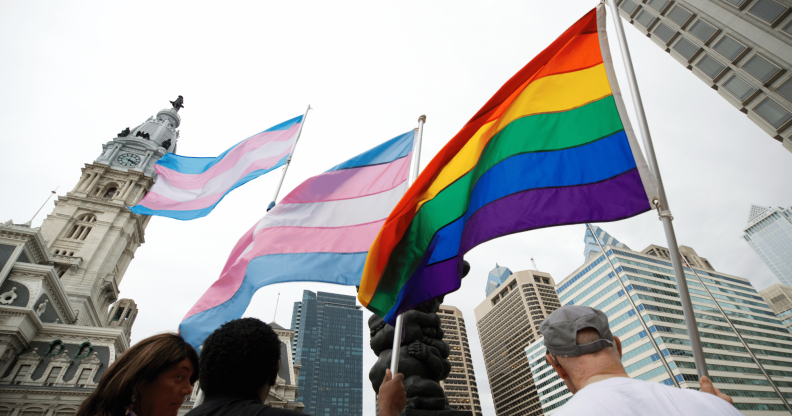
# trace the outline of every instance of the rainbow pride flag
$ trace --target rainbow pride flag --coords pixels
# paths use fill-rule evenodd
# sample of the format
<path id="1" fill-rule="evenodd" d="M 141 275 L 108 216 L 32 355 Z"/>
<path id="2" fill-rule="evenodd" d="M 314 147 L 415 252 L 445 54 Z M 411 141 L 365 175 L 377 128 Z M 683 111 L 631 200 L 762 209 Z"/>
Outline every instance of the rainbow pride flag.
<path id="1" fill-rule="evenodd" d="M 155 164 L 155 170 L 158 176 L 152 188 L 138 204 L 129 209 L 136 214 L 161 216 L 182 220 L 191 220 L 207 216 L 214 208 L 229 192 L 246 183 L 285 164 L 298 134 L 303 119 L 302 115 L 272 127 L 248 138 L 233 146 L 217 157 L 188 157 L 168 153 Z"/>
<path id="2" fill-rule="evenodd" d="M 180 332 L 186 341 L 197 349 L 209 334 L 224 323 L 242 316 L 255 292 L 263 286 L 284 282 L 309 281 L 359 286 L 368 249 L 391 211 L 406 191 L 415 133 L 411 131 L 386 142 L 302 183 L 285 197 L 241 238 L 233 249 L 218 279 L 188 312 L 180 326 Z"/>
<path id="3" fill-rule="evenodd" d="M 577 223 L 614 221 L 649 211 L 657 194 L 655 185 L 630 125 L 616 80 L 607 43 L 604 7 L 600 5 L 583 17 L 507 82 L 434 158 L 423 171 L 388 218 L 369 251 L 358 296 L 363 305 L 392 324 L 396 316 L 432 298 L 452 292 L 459 289 L 463 255 L 477 245 L 498 237 L 532 229 Z"/>

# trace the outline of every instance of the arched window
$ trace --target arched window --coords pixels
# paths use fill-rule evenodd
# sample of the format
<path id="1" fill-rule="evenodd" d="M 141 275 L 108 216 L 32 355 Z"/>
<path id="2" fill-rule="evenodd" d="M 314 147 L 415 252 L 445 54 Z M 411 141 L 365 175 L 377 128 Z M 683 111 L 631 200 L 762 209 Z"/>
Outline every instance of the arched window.
<path id="1" fill-rule="evenodd" d="M 112 188 L 108 188 L 105 193 L 104 198 L 112 198 L 115 194 L 117 190 L 117 188 L 115 187 L 110 187 Z"/>

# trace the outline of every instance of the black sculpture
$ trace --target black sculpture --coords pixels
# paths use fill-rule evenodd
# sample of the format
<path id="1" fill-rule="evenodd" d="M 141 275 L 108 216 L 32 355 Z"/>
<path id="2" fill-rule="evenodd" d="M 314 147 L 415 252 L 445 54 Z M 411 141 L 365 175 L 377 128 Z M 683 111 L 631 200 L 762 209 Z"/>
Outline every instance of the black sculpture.
<path id="1" fill-rule="evenodd" d="M 138 137 L 140 137 L 148 140 L 150 139 L 150 135 L 149 133 L 145 133 L 140 131 L 137 131 L 135 136 Z"/>
<path id="2" fill-rule="evenodd" d="M 171 139 L 168 139 L 162 143 L 161 146 L 167 150 L 171 145 Z"/>
<path id="3" fill-rule="evenodd" d="M 172 107 L 178 114 L 179 109 L 184 108 L 183 103 L 183 98 L 180 94 L 177 99 L 174 101 L 170 101 L 171 105 L 172 103 Z"/>
<path id="4" fill-rule="evenodd" d="M 399 350 L 399 372 L 405 375 L 404 384 L 408 400 L 408 404 L 404 414 L 432 414 L 443 415 L 450 414 L 459 415 L 472 414 L 469 412 L 454 412 L 449 406 L 448 401 L 439 382 L 447 377 L 451 369 L 451 364 L 448 358 L 450 351 L 448 344 L 442 340 L 444 335 L 437 312 L 444 299 L 444 295 L 430 300 L 403 314 L 403 330 L 401 346 Z M 369 376 L 373 388 L 377 394 L 386 371 L 390 366 L 393 344 L 394 328 L 377 315 L 373 315 L 368 322 L 371 333 L 370 347 L 379 358 L 370 371 Z M 463 261 L 462 278 L 470 271 L 469 263 Z"/>
<path id="5" fill-rule="evenodd" d="M 127 137 L 130 133 L 130 128 L 128 127 L 123 130 L 123 131 L 118 134 L 118 137 Z"/>

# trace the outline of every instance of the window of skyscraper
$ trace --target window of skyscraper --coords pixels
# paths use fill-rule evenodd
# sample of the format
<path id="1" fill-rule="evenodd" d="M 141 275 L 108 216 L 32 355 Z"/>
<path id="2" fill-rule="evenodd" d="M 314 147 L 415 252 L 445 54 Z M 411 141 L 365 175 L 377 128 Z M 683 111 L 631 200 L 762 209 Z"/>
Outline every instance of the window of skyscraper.
<path id="1" fill-rule="evenodd" d="M 742 67 L 744 69 L 752 76 L 764 84 L 780 71 L 780 68 L 770 62 L 766 59 L 756 53 L 755 55 L 748 60 Z"/>
<path id="2" fill-rule="evenodd" d="M 792 21 L 791 21 L 785 25 L 782 30 L 787 33 L 792 35 Z"/>
<path id="3" fill-rule="evenodd" d="M 713 49 L 732 62 L 747 48 L 726 34 L 713 46 Z"/>
<path id="4" fill-rule="evenodd" d="M 689 32 L 706 44 L 716 32 L 716 28 L 711 25 L 700 19 L 699 19 L 689 28 Z"/>
<path id="5" fill-rule="evenodd" d="M 635 20 L 644 27 L 648 30 L 651 25 L 657 18 L 645 9 L 643 8 L 637 16 Z"/>
<path id="6" fill-rule="evenodd" d="M 632 16 L 633 12 L 638 8 L 638 5 L 634 2 L 630 0 L 624 0 L 624 2 L 618 7 L 622 10 L 625 11 L 628 15 Z"/>
<path id="7" fill-rule="evenodd" d="M 677 32 L 669 27 L 669 26 L 661 22 L 655 28 L 653 32 L 657 37 L 667 44 L 670 42 L 673 37 Z"/>
<path id="8" fill-rule="evenodd" d="M 769 98 L 766 98 L 752 109 L 775 128 L 780 128 L 781 126 L 792 118 L 792 114 L 791 114 L 778 104 Z"/>
<path id="9" fill-rule="evenodd" d="M 665 8 L 670 2 L 670 0 L 650 0 L 646 2 L 648 3 L 647 4 L 654 9 L 662 13 Z"/>
<path id="10" fill-rule="evenodd" d="M 706 53 L 703 58 L 699 60 L 695 67 L 697 67 L 708 76 L 713 79 L 720 75 L 725 68 L 726 67 Z"/>
<path id="11" fill-rule="evenodd" d="M 677 5 L 668 13 L 667 17 L 672 21 L 678 25 L 679 27 L 683 27 L 689 20 L 694 14 L 681 6 Z"/>
<path id="12" fill-rule="evenodd" d="M 770 24 L 774 23 L 780 17 L 789 9 L 785 6 L 773 0 L 759 0 L 747 11 L 751 14 L 761 19 Z"/>
<path id="13" fill-rule="evenodd" d="M 789 102 L 792 102 L 792 78 L 788 78 L 785 82 L 776 89 L 776 92 Z"/>
<path id="14" fill-rule="evenodd" d="M 693 57 L 700 48 L 696 45 L 691 42 L 684 37 L 680 37 L 679 41 L 674 44 L 673 49 L 681 55 L 688 60 L 692 59 Z"/>
<path id="15" fill-rule="evenodd" d="M 722 85 L 724 88 L 742 102 L 746 101 L 757 89 L 752 86 L 737 75 L 734 75 Z"/>

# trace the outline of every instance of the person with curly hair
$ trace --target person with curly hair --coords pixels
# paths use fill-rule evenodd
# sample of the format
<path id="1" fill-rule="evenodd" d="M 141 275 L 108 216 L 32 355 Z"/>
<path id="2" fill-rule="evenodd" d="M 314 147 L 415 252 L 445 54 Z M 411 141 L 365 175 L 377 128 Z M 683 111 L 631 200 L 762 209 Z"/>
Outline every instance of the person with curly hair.
<path id="1" fill-rule="evenodd" d="M 193 385 L 198 378 L 198 369 L 199 361 L 197 352 L 177 334 L 163 333 L 144 339 L 125 351 L 107 370 L 101 378 L 97 387 L 81 405 L 75 416 L 176 416 L 186 398 L 193 391 Z"/>
<path id="2" fill-rule="evenodd" d="M 200 386 L 206 396 L 203 403 L 186 414 L 190 416 L 215 416 L 224 415 L 247 416 L 291 416 L 304 414 L 290 410 L 275 408 L 263 404 L 270 390 L 276 383 L 280 362 L 280 341 L 277 335 L 269 325 L 255 318 L 242 318 L 224 324 L 205 339 L 200 355 Z"/>

